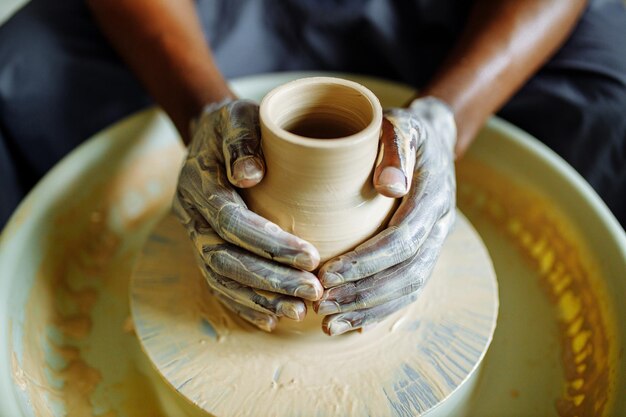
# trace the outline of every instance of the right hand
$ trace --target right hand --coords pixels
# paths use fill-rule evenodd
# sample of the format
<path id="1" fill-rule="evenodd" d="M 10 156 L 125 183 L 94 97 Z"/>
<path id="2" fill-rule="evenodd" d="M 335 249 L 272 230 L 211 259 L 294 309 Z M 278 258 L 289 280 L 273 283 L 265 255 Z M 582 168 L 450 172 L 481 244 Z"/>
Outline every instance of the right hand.
<path id="1" fill-rule="evenodd" d="M 180 174 L 174 205 L 174 211 L 187 230 L 197 250 L 196 254 L 200 268 L 212 291 L 223 305 L 262 330 L 271 331 L 275 328 L 279 316 L 301 321 L 307 312 L 304 300 L 316 301 L 322 296 L 323 288 L 317 277 L 310 272 L 318 266 L 320 258 L 317 250 L 312 244 L 284 231 L 275 224 L 250 211 L 234 187 L 244 188 L 254 186 L 262 179 L 265 167 L 261 151 L 257 103 L 246 100 L 236 100 L 207 106 L 200 117 L 192 123 L 189 151 Z"/>

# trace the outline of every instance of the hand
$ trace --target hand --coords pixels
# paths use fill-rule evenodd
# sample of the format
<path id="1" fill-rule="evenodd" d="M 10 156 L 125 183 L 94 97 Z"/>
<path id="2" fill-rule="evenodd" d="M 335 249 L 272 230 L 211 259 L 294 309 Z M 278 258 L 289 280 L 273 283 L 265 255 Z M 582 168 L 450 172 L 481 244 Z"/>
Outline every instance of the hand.
<path id="1" fill-rule="evenodd" d="M 456 126 L 450 109 L 438 99 L 428 97 L 415 100 L 408 109 L 390 109 L 384 113 L 382 139 L 382 158 L 374 173 L 374 184 L 379 193 L 392 197 L 404 196 L 400 205 L 390 221 L 388 228 L 348 253 L 328 261 L 319 272 L 320 280 L 326 289 L 321 299 L 313 304 L 316 313 L 324 315 L 323 330 L 332 336 L 374 324 L 415 300 L 431 274 L 444 241 L 455 219 L 455 195 L 456 189 L 453 151 L 456 139 Z"/>
<path id="2" fill-rule="evenodd" d="M 324 291 L 317 277 L 309 272 L 317 267 L 320 258 L 317 249 L 309 243 L 284 231 L 274 224 L 247 209 L 245 204 L 232 185 L 242 188 L 256 185 L 264 175 L 264 163 L 261 153 L 257 103 L 245 100 L 236 100 L 228 103 L 207 106 L 199 119 L 192 124 L 192 138 L 187 156 L 180 174 L 174 205 L 174 211 L 187 230 L 197 250 L 197 258 L 200 268 L 212 291 L 225 306 L 249 322 L 266 331 L 274 330 L 279 316 L 301 321 L 307 312 L 304 300 L 318 300 Z"/>

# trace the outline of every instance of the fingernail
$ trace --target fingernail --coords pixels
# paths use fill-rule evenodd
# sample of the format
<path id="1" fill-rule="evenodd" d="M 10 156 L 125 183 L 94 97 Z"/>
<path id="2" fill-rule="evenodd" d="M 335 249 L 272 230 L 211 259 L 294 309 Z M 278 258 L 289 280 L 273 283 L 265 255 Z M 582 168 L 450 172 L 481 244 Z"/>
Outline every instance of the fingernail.
<path id="1" fill-rule="evenodd" d="M 339 304 L 333 301 L 323 301 L 318 304 L 317 309 L 317 314 L 322 315 L 327 315 L 336 313 L 340 312 L 340 308 Z"/>
<path id="2" fill-rule="evenodd" d="M 307 253 L 299 253 L 294 259 L 294 266 L 301 269 L 305 270 L 310 271 L 316 268 L 319 262 L 319 257 L 316 257 L 311 254 Z"/>
<path id="3" fill-rule="evenodd" d="M 325 288 L 330 288 L 338 285 L 343 283 L 344 281 L 343 276 L 337 273 L 328 271 L 321 276 L 320 280 Z"/>
<path id="4" fill-rule="evenodd" d="M 407 180 L 403 172 L 397 168 L 389 166 L 389 167 L 384 168 L 378 178 L 377 185 L 378 188 L 383 188 L 392 193 L 399 196 L 406 193 L 406 186 Z"/>
<path id="5" fill-rule="evenodd" d="M 298 321 L 302 320 L 306 314 L 306 307 L 302 304 L 299 303 L 297 304 L 289 302 L 281 302 L 278 306 L 277 310 L 279 314 L 291 319 Z"/>
<path id="6" fill-rule="evenodd" d="M 294 295 L 301 298 L 312 301 L 318 300 L 322 294 L 322 289 L 308 284 L 305 284 L 300 286 L 294 291 Z"/>
<path id="7" fill-rule="evenodd" d="M 331 336 L 338 335 L 342 334 L 352 329 L 352 327 L 350 323 L 344 320 L 336 320 L 338 321 L 334 321 L 329 324 L 329 333 Z"/>
<path id="8" fill-rule="evenodd" d="M 232 174 L 234 179 L 238 182 L 243 181 L 255 181 L 257 182 L 261 180 L 263 173 L 263 168 L 261 164 L 256 157 L 245 157 L 236 161 L 233 166 L 233 170 Z"/>

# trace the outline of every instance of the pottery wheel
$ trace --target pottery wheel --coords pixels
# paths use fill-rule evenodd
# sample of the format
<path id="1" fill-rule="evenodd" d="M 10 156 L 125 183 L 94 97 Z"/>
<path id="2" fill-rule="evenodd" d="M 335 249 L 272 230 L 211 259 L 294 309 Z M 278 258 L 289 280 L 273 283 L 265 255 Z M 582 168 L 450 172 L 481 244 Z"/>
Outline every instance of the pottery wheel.
<path id="1" fill-rule="evenodd" d="M 268 334 L 258 330 L 226 310 L 212 297 L 196 265 L 191 244 L 184 230 L 172 216 L 166 217 L 156 228 L 146 243 L 131 281 L 131 303 L 136 332 L 147 355 L 155 367 L 173 389 L 207 414 L 218 416 L 245 415 L 263 416 L 358 415 L 422 415 L 451 397 L 473 375 L 487 350 L 494 333 L 498 306 L 497 283 L 489 256 L 478 235 L 460 212 L 455 227 L 446 241 L 433 275 L 416 303 L 396 313 L 374 328 L 361 333 L 355 332 L 337 337 L 326 336 L 320 329 L 321 320 L 310 307 L 306 320 L 300 323 L 283 319 L 274 333 Z"/>

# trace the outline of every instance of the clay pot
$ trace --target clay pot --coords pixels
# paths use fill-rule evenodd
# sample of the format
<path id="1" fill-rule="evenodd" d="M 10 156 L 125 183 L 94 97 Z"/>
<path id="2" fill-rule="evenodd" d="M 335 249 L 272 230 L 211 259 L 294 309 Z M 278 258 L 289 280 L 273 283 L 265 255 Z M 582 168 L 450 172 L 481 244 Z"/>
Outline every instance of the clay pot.
<path id="1" fill-rule="evenodd" d="M 244 198 L 251 209 L 288 231 L 312 243 L 319 250 L 322 262 L 352 249 L 385 227 L 396 201 L 380 195 L 373 188 L 372 177 L 378 150 L 382 119 L 382 108 L 376 96 L 362 85 L 347 80 L 328 77 L 315 77 L 296 80 L 277 87 L 265 96 L 260 105 L 260 120 L 263 150 L 267 168 L 265 177 L 260 184 L 245 191 Z"/>

